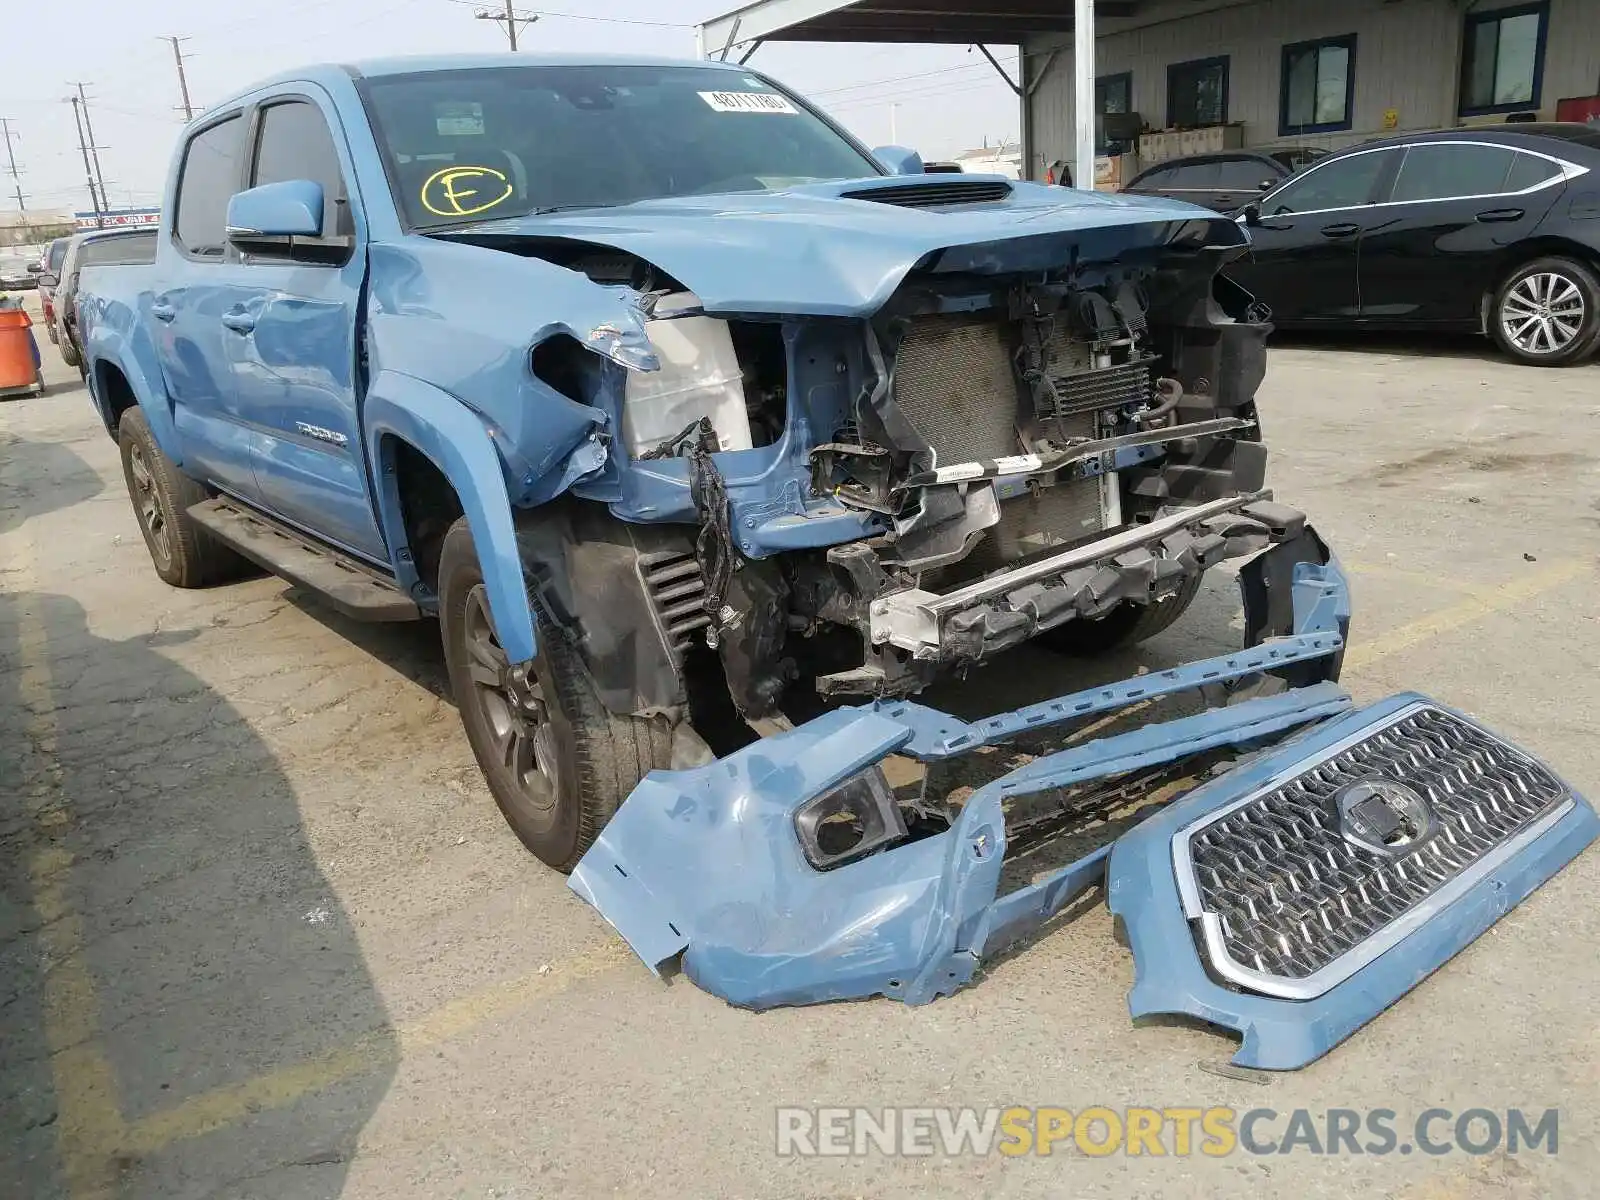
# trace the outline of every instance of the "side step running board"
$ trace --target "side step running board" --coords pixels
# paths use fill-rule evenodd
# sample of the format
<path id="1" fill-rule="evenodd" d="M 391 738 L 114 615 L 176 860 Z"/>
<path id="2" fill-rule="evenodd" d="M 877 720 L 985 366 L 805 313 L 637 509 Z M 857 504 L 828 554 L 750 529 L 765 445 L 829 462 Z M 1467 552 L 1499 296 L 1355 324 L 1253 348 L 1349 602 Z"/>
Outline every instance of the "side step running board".
<path id="1" fill-rule="evenodd" d="M 416 621 L 423 615 L 415 603 L 380 573 L 328 547 L 318 545 L 228 499 L 213 499 L 190 507 L 189 514 L 219 540 L 281 578 L 315 592 L 336 609 L 354 619 L 376 622 Z"/>

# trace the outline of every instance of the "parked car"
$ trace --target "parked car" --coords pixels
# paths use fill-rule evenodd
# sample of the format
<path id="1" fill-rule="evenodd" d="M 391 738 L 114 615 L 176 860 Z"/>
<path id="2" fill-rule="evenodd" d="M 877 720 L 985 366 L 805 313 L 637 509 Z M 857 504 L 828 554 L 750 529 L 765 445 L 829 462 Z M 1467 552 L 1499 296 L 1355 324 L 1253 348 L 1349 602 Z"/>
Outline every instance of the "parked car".
<path id="1" fill-rule="evenodd" d="M 1240 219 L 1249 227 L 1253 252 L 1230 272 L 1271 308 L 1276 325 L 1484 332 L 1516 362 L 1560 367 L 1585 361 L 1600 342 L 1600 130 L 1577 123 L 1525 123 L 1511 126 L 1443 131 L 1381 140 L 1327 156 L 1251 205 Z"/>
<path id="2" fill-rule="evenodd" d="M 37 263 L 29 255 L 19 252 L 0 251 L 0 291 L 11 291 L 30 290 L 36 287 L 38 280 Z"/>
<path id="3" fill-rule="evenodd" d="M 1208 560 L 1172 552 L 1158 578 L 1147 576 L 1123 541 L 1155 544 L 1189 522 L 1178 496 L 1203 495 L 1194 512 L 1246 508 L 1262 479 L 1252 408 L 1267 327 L 1247 321 L 1247 297 L 1211 306 L 1212 276 L 1247 243 L 1235 221 L 1212 219 L 1203 245 L 1127 269 L 1114 261 L 1131 236 L 1157 246 L 1193 221 L 1191 207 L 1154 199 L 1089 211 L 1075 193 L 991 177 L 925 173 L 915 154 L 871 153 L 798 99 L 756 74 L 709 64 L 579 64 L 496 58 L 438 67 L 379 64 L 370 76 L 327 67 L 212 108 L 179 147 L 152 266 L 94 267 L 80 300 L 92 393 L 122 446 L 143 529 L 161 577 L 185 587 L 218 579 L 237 549 L 368 618 L 439 616 L 467 733 L 511 825 L 545 861 L 569 868 L 642 772 L 663 764 L 685 708 L 685 657 L 717 646 L 726 695 L 749 720 L 772 720 L 785 696 L 900 695 L 1035 634 L 1086 645 L 1144 639 L 1189 606 Z M 1092 589 L 1067 588 L 1026 622 L 982 617 L 1004 590 L 979 584 L 961 635 L 916 621 L 913 577 L 951 591 L 1053 545 L 1106 568 Z M 1026 338 L 1059 385 L 1041 387 L 1026 440 L 1018 433 L 1016 344 Z M 1088 438 L 1098 465 L 1122 443 L 1149 483 L 1135 489 L 1068 466 Z M 1177 403 L 1176 380 L 1156 391 L 1155 357 L 1176 350 L 1204 390 Z M 1056 484 L 1032 488 L 939 490 L 998 472 Z M 868 317 L 886 311 L 910 332 L 878 347 Z M 1066 274 L 1043 283 L 1038 257 L 1050 238 Z M 1161 482 L 1166 445 L 1186 447 L 1170 486 Z M 847 574 L 828 566 L 826 547 L 854 547 Z M 837 639 L 855 639 L 855 662 L 827 662 Z M 867 543 L 898 527 L 891 561 Z M 976 554 L 982 531 L 1004 516 L 1007 527 Z M 871 651 L 888 637 L 909 641 L 902 654 Z M 897 400 L 878 384 L 892 359 Z M 619 149 L 597 160 L 595 138 Z"/>
<path id="4" fill-rule="evenodd" d="M 1313 1059 L 1386 1008 L 1595 838 L 1596 814 L 1539 762 L 1415 694 L 1359 709 L 1337 685 L 1351 610 L 1343 572 L 1302 512 L 1267 499 L 1257 397 L 1269 325 L 1222 269 L 1247 249 L 1239 223 L 1156 197 L 1109 202 L 1031 183 L 888 167 L 800 97 L 742 65 L 495 56 L 384 61 L 296 72 L 213 107 L 179 138 L 153 265 L 93 267 L 77 303 L 92 397 L 119 448 L 137 523 L 161 579 L 186 588 L 218 582 L 249 557 L 359 618 L 439 620 L 452 692 L 487 784 L 515 832 L 655 966 L 681 955 L 687 978 L 747 1009 L 879 995 L 919 1004 L 944 994 L 1101 882 L 1139 961 L 1135 1013 L 1185 1012 L 1244 1033 L 1247 1065 L 1287 1070 Z M 1088 656 L 1152 637 L 1186 611 L 1209 567 L 1239 562 L 1244 650 L 1093 686 L 973 723 L 900 699 L 1029 641 Z M 1005 857 L 1136 808 L 1142 821 L 1091 852 L 1000 896 Z M 1199 691 L 1205 710 L 1043 751 L 1037 731 Z M 982 788 L 938 763 L 1024 737 L 1031 751 Z M 889 758 L 930 764 L 924 786 L 891 787 Z M 1309 862 L 1318 910 L 1286 894 Z"/>
<path id="5" fill-rule="evenodd" d="M 1328 151 L 1307 147 L 1255 151 L 1227 151 L 1169 160 L 1143 171 L 1121 190 L 1126 193 L 1156 195 L 1197 204 L 1220 212 L 1233 213 L 1302 168 L 1326 156 Z"/>
<path id="6" fill-rule="evenodd" d="M 54 317 L 54 300 L 67 250 L 71 241 L 70 236 L 52 240 L 40 260 L 37 288 L 43 316 L 43 321 L 49 340 L 54 344 L 58 342 L 58 333 Z"/>
<path id="7" fill-rule="evenodd" d="M 82 369 L 81 344 L 78 337 L 76 303 L 81 275 L 85 268 L 94 266 L 151 263 L 155 257 L 156 232 L 149 229 L 122 229 L 118 230 L 99 230 L 75 235 L 69 239 L 52 305 L 52 336 L 66 365 Z"/>

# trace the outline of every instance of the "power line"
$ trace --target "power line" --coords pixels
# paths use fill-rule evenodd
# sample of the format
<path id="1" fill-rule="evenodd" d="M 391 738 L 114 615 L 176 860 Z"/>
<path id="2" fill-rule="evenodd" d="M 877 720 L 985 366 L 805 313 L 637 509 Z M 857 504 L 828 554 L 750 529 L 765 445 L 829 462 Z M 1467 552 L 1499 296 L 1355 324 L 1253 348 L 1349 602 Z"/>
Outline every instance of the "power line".
<path id="1" fill-rule="evenodd" d="M 9 119 L 0 117 L 0 133 L 3 133 L 9 167 L 9 172 L 13 180 L 19 212 L 26 213 L 25 199 L 20 180 L 19 168 L 16 163 L 12 146 L 12 136 Z"/>
<path id="2" fill-rule="evenodd" d="M 99 186 L 100 205 L 108 211 L 110 207 L 99 154 L 100 148 L 95 139 L 84 82 L 79 81 L 74 84 L 77 90 L 78 109 L 81 109 L 83 130 L 85 137 L 84 145 L 93 164 L 93 175 Z"/>
<path id="3" fill-rule="evenodd" d="M 485 10 L 478 11 L 474 14 L 476 19 L 493 21 L 502 26 L 508 38 L 510 50 L 514 52 L 519 48 L 517 38 L 519 26 L 524 28 L 538 20 L 540 15 L 519 16 L 513 6 L 513 0 L 505 0 L 503 13 L 496 13 Z"/>
<path id="4" fill-rule="evenodd" d="M 661 28 L 684 29 L 694 28 L 693 24 L 685 23 L 658 21 L 635 18 L 612 17 L 543 9 L 529 12 L 528 20 L 549 18 Z M 466 7 L 480 7 L 471 0 L 450 0 L 450 2 Z M 488 19 L 504 19 L 497 17 L 489 17 Z"/>
<path id="5" fill-rule="evenodd" d="M 160 39 L 171 43 L 179 83 L 182 102 L 181 106 L 186 122 L 192 120 L 194 113 L 187 82 L 184 64 L 186 57 L 181 51 L 181 43 L 189 39 L 185 37 L 169 36 Z"/>
<path id="6" fill-rule="evenodd" d="M 82 103 L 78 95 L 68 96 L 68 102 L 72 105 L 79 139 L 79 146 L 86 175 L 86 180 L 91 199 L 91 206 L 94 212 L 96 227 L 103 228 L 104 223 L 102 214 L 103 210 L 99 193 L 96 187 L 95 177 L 90 160 L 89 142 L 85 136 L 82 114 Z"/>
<path id="7" fill-rule="evenodd" d="M 980 68 L 990 69 L 986 62 L 979 62 L 921 71 L 899 76 L 867 81 L 818 91 L 807 91 L 807 98 L 814 99 L 867 88 Z"/>

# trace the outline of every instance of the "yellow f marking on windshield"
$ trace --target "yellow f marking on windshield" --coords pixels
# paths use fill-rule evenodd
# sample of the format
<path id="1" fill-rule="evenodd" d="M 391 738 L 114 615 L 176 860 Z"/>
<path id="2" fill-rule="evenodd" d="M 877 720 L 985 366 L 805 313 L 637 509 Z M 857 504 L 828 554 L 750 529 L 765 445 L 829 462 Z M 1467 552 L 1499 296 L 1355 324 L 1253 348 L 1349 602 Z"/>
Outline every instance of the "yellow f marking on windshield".
<path id="1" fill-rule="evenodd" d="M 484 166 L 452 166 L 437 171 L 424 182 L 420 194 L 421 203 L 432 214 L 447 217 L 468 216 L 483 212 L 501 203 L 511 195 L 514 189 L 507 176 L 498 170 Z M 477 182 L 477 187 L 465 186 Z"/>

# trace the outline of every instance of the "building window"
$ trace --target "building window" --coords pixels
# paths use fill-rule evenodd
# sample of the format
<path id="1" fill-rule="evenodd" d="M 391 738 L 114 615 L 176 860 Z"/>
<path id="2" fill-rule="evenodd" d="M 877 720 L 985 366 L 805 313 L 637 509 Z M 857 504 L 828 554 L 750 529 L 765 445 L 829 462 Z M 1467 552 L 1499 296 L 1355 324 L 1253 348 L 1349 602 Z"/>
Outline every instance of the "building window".
<path id="1" fill-rule="evenodd" d="M 1096 78 L 1096 110 L 1099 115 L 1114 114 L 1125 114 L 1131 112 L 1131 71 L 1118 74 Z"/>
<path id="2" fill-rule="evenodd" d="M 1104 118 L 1108 115 L 1124 115 L 1132 113 L 1132 75 L 1130 71 L 1098 78 L 1095 85 L 1095 109 L 1097 117 L 1097 152 L 1101 154 L 1116 152 L 1122 144 L 1108 135 Z"/>
<path id="3" fill-rule="evenodd" d="M 1469 15 L 1466 19 L 1462 56 L 1461 115 L 1470 115 L 1505 112 L 1539 107 L 1549 5 L 1539 3 Z"/>
<path id="4" fill-rule="evenodd" d="M 1214 58 L 1173 64 L 1168 67 L 1167 126 L 1172 127 L 1200 127 L 1224 124 L 1228 121 L 1228 97 L 1229 57 Z"/>
<path id="5" fill-rule="evenodd" d="M 1355 39 L 1354 34 L 1285 46 L 1283 51 L 1280 134 L 1284 136 L 1299 134 L 1348 130 L 1352 127 Z"/>

